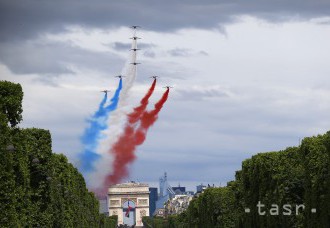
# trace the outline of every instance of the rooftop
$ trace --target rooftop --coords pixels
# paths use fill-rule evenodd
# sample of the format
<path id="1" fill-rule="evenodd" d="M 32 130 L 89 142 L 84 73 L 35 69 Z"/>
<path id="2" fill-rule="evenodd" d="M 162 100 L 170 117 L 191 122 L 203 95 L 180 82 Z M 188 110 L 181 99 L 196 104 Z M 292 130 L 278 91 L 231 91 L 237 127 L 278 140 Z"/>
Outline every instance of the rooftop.
<path id="1" fill-rule="evenodd" d="M 125 188 L 140 187 L 149 187 L 149 185 L 148 184 L 140 183 L 132 181 L 124 183 L 123 183 L 112 185 L 108 188 Z"/>

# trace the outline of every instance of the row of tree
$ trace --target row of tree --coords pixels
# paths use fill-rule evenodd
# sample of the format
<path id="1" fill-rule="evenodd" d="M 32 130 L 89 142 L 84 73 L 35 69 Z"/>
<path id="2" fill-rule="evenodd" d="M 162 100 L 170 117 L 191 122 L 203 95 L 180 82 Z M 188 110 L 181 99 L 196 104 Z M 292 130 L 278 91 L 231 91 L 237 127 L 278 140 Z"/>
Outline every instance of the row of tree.
<path id="1" fill-rule="evenodd" d="M 21 129 L 17 127 L 18 123 L 22 120 L 22 105 L 23 93 L 20 85 L 5 81 L 0 81 L 0 212 L 0 227 L 116 227 L 117 220 L 114 217 L 110 218 L 99 214 L 99 203 L 94 194 L 88 191 L 83 177 L 73 165 L 69 163 L 65 155 L 52 153 L 51 144 L 52 144 L 50 131 L 35 128 L 29 129 Z"/>
<path id="2" fill-rule="evenodd" d="M 172 216 L 160 222 L 158 217 L 154 227 L 208 227 L 240 227 L 245 228 L 268 227 L 305 227 L 316 228 L 330 227 L 330 131 L 323 135 L 305 138 L 299 147 L 292 147 L 276 152 L 260 153 L 242 162 L 242 170 L 236 172 L 235 180 L 228 183 L 226 187 L 216 188 L 209 188 L 203 193 L 192 201 L 186 211 L 177 216 Z M 149 224 L 154 223 L 153 219 L 144 219 Z"/>

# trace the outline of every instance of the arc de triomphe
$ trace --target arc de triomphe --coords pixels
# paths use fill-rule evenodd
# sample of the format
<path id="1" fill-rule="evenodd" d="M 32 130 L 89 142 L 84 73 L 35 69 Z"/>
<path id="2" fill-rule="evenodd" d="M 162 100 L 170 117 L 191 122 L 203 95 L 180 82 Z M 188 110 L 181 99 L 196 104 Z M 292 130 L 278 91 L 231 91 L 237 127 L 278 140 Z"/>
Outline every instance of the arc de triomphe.
<path id="1" fill-rule="evenodd" d="M 149 185 L 145 184 L 133 182 L 126 183 L 118 184 L 110 186 L 108 191 L 108 195 L 109 215 L 118 215 L 118 224 L 124 224 L 124 220 L 126 212 L 124 210 L 124 203 L 127 207 L 127 201 L 133 202 L 130 206 L 134 205 L 131 214 L 134 212 L 135 223 L 137 227 L 142 227 L 143 225 L 142 221 L 142 217 L 149 216 Z"/>

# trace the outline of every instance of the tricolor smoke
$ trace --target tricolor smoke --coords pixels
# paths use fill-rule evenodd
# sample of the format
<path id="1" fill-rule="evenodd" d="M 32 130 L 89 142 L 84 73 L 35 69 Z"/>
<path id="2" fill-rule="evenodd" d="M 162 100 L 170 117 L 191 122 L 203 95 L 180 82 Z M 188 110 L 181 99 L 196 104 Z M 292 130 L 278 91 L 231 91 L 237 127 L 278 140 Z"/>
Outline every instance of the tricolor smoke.
<path id="1" fill-rule="evenodd" d="M 104 97 L 101 102 L 98 109 L 94 114 L 91 119 L 88 120 L 89 126 L 85 130 L 83 136 L 81 137 L 81 141 L 84 147 L 84 151 L 78 156 L 81 162 L 80 166 L 80 170 L 84 173 L 86 173 L 94 170 L 93 164 L 95 160 L 97 160 L 100 156 L 96 151 L 98 139 L 102 136 L 100 135 L 101 131 L 107 129 L 107 120 L 110 113 L 115 110 L 118 104 L 119 99 L 119 95 L 122 88 L 122 79 L 120 79 L 118 86 L 113 96 L 110 101 L 109 105 L 105 106 L 107 99 L 107 93 L 105 93 Z"/>
<path id="2" fill-rule="evenodd" d="M 122 75 L 125 76 L 125 82 L 122 90 L 120 96 L 119 102 L 116 110 L 112 114 L 107 123 L 108 128 L 102 131 L 100 139 L 98 143 L 97 153 L 102 156 L 102 159 L 98 159 L 95 163 L 95 169 L 93 172 L 89 173 L 87 177 L 89 185 L 95 189 L 102 187 L 102 182 L 108 173 L 111 173 L 112 171 L 113 156 L 108 153 L 109 149 L 115 142 L 118 138 L 121 133 L 122 133 L 129 110 L 129 106 L 127 101 L 129 97 L 129 93 L 135 81 L 136 75 L 136 65 L 130 64 L 136 62 L 136 51 L 132 50 L 131 53 L 130 58 L 126 64 L 125 68 L 123 70 Z M 137 49 L 137 42 L 133 38 L 131 49 Z"/>
<path id="3" fill-rule="evenodd" d="M 142 144 L 145 141 L 146 135 L 150 127 L 157 121 L 158 115 L 167 99 L 169 94 L 169 87 L 165 92 L 161 98 L 155 105 L 153 110 L 140 113 L 140 110 L 145 109 L 153 90 L 146 95 L 141 101 L 140 106 L 135 109 L 129 116 L 134 118 L 130 119 L 126 125 L 124 133 L 122 134 L 109 152 L 114 155 L 113 172 L 107 176 L 103 184 L 102 191 L 103 192 L 107 189 L 109 185 L 118 183 L 124 178 L 128 176 L 128 165 L 134 161 L 136 157 L 134 152 L 135 152 L 137 146 Z M 137 122 L 135 117 L 137 117 L 140 125 L 135 129 L 134 124 Z"/>
<path id="4" fill-rule="evenodd" d="M 145 96 L 141 100 L 139 105 L 130 112 L 130 107 L 128 103 L 131 89 L 135 81 L 136 75 L 136 59 L 137 41 L 134 34 L 131 49 L 131 53 L 130 58 L 127 62 L 121 76 L 125 76 L 124 85 L 122 87 L 122 80 L 120 80 L 119 92 L 116 91 L 116 102 L 112 99 L 111 105 L 104 107 L 106 97 L 102 100 L 98 114 L 103 113 L 101 118 L 95 118 L 95 126 L 93 125 L 92 134 L 85 135 L 89 140 L 88 145 L 92 145 L 88 150 L 88 156 L 84 157 L 84 173 L 89 188 L 100 196 L 104 195 L 110 184 L 114 184 L 119 182 L 128 176 L 128 167 L 135 159 L 135 149 L 144 142 L 149 128 L 156 122 L 158 115 L 167 99 L 169 94 L 169 89 L 166 90 L 162 97 L 155 105 L 154 109 L 148 112 L 146 109 L 150 98 L 154 91 L 156 84 L 156 77 Z M 105 113 L 111 112 L 110 117 Z"/>

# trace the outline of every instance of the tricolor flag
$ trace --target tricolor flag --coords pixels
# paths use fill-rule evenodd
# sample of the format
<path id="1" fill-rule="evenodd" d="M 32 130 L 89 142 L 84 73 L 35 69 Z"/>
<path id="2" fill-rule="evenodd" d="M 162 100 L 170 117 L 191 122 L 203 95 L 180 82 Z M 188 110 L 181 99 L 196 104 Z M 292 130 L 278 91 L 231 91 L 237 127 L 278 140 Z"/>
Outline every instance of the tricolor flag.
<path id="1" fill-rule="evenodd" d="M 125 214 L 125 216 L 129 218 L 129 213 L 131 209 L 130 205 L 129 204 L 129 200 L 128 202 L 128 208 Z"/>

